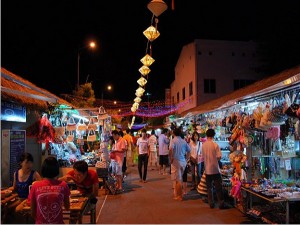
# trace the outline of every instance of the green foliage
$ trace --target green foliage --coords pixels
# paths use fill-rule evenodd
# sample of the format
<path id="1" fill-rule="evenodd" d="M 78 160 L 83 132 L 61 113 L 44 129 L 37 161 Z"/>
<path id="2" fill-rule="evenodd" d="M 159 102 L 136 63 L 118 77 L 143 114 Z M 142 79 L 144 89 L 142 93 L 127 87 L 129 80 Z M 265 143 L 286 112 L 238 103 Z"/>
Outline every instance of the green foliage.
<path id="1" fill-rule="evenodd" d="M 86 83 L 81 85 L 80 85 L 78 90 L 76 90 L 73 92 L 75 97 L 76 98 L 72 99 L 71 103 L 76 106 L 82 108 L 93 107 L 94 102 L 96 101 L 94 91 L 92 87 L 92 83 Z"/>

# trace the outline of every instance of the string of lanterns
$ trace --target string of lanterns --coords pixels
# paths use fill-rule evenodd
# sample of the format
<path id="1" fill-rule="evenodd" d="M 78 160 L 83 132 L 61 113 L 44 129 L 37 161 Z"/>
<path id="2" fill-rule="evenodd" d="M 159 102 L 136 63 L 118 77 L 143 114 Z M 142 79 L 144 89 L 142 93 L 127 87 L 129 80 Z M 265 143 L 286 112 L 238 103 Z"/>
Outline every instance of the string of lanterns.
<path id="1" fill-rule="evenodd" d="M 158 23 L 158 19 L 157 17 L 163 13 L 168 7 L 166 3 L 162 0 L 153 0 L 149 3 L 148 3 L 147 7 L 153 14 L 151 21 L 151 25 L 143 32 L 144 36 L 148 39 L 147 44 L 145 56 L 139 61 L 141 61 L 143 65 L 140 67 L 139 71 L 141 75 L 141 77 L 136 82 L 140 85 L 139 86 L 135 93 L 136 97 L 133 104 L 132 103 L 131 111 L 134 115 L 132 118 L 131 124 L 128 124 L 130 130 L 134 123 L 135 119 L 135 115 L 142 114 L 140 113 L 137 114 L 137 110 L 139 109 L 140 104 L 142 100 L 141 98 L 143 95 L 145 91 L 145 87 L 148 81 L 148 75 L 151 71 L 149 67 L 153 64 L 155 60 L 152 57 L 152 42 L 157 39 L 160 35 L 160 34 L 157 28 Z"/>

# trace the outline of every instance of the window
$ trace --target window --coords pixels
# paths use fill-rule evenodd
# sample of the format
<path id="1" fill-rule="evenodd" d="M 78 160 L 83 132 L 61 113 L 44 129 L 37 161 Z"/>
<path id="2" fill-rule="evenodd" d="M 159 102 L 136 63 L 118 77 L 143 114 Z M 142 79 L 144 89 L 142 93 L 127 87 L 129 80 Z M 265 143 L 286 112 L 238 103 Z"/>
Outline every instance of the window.
<path id="1" fill-rule="evenodd" d="M 198 55 L 202 55 L 202 52 L 200 51 L 198 51 Z"/>
<path id="2" fill-rule="evenodd" d="M 204 79 L 204 93 L 216 93 L 216 80 L 214 79 Z"/>
<path id="3" fill-rule="evenodd" d="M 172 104 L 175 104 L 175 99 L 173 95 L 172 98 Z"/>
<path id="4" fill-rule="evenodd" d="M 185 86 L 182 90 L 182 100 L 185 100 Z"/>
<path id="5" fill-rule="evenodd" d="M 240 80 L 234 80 L 234 90 L 237 90 L 244 87 L 249 85 L 255 82 L 255 80 L 248 80 L 242 79 Z"/>
<path id="6" fill-rule="evenodd" d="M 189 84 L 189 96 L 192 96 L 193 94 L 193 84 L 192 80 Z"/>
<path id="7" fill-rule="evenodd" d="M 178 104 L 180 99 L 179 96 L 179 92 L 177 92 L 177 102 Z"/>

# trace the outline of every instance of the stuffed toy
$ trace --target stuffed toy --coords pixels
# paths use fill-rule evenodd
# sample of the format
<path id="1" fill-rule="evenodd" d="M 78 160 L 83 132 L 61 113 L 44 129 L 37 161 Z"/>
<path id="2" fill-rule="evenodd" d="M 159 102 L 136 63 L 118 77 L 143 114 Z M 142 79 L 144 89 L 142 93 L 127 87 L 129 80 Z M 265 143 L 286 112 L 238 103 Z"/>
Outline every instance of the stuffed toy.
<path id="1" fill-rule="evenodd" d="M 232 187 L 230 192 L 230 196 L 232 196 L 232 197 L 237 199 L 239 202 L 241 198 L 242 197 L 240 187 L 241 189 L 241 181 L 239 179 L 239 175 L 236 173 L 235 172 L 233 177 L 232 177 L 230 181 L 231 181 Z"/>

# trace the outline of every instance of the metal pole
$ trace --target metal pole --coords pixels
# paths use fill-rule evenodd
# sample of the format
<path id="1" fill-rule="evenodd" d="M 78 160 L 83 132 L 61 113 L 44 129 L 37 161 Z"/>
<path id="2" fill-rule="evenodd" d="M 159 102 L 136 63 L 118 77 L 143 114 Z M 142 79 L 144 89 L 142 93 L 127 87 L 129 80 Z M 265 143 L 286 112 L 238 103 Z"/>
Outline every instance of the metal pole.
<path id="1" fill-rule="evenodd" d="M 79 90 L 79 86 L 80 78 L 79 80 L 80 74 L 80 69 L 79 71 L 80 66 L 79 68 L 80 64 L 79 66 L 80 62 L 80 53 L 78 49 L 77 62 L 77 90 Z"/>

